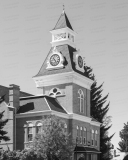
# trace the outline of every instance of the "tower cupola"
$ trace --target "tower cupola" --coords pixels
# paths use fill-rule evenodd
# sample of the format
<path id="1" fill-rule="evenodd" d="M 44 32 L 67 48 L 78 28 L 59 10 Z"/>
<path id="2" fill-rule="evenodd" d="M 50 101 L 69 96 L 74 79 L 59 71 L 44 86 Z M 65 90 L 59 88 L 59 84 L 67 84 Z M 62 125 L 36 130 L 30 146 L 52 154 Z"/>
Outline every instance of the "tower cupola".
<path id="1" fill-rule="evenodd" d="M 60 17 L 53 30 L 50 31 L 52 35 L 52 43 L 51 41 L 52 47 L 54 47 L 60 45 L 67 44 L 73 47 L 73 48 L 77 48 L 75 46 L 75 38 L 76 34 L 73 29 L 64 10 L 63 11 Z"/>

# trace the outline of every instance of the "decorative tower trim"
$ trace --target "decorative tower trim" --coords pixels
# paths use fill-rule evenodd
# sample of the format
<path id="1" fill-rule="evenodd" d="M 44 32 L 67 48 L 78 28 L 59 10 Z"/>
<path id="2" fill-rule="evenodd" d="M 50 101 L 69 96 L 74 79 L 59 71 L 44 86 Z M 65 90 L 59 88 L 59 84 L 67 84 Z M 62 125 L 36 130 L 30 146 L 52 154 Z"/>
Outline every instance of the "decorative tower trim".
<path id="1" fill-rule="evenodd" d="M 64 7 L 63 5 L 63 10 L 61 15 L 57 23 L 52 31 L 50 31 L 52 35 L 52 43 L 51 41 L 52 46 L 56 46 L 60 45 L 67 44 L 73 47 L 74 48 L 76 48 L 75 43 L 75 38 L 76 34 L 73 30 L 71 25 L 66 15 L 64 8 Z"/>
<path id="2" fill-rule="evenodd" d="M 47 68 L 45 68 L 50 70 L 53 69 L 57 68 L 55 69 L 59 68 L 63 68 L 64 67 L 63 62 L 64 62 L 64 58 L 62 54 L 59 52 L 58 51 L 56 47 L 54 47 L 51 54 L 49 56 L 47 60 Z"/>
<path id="3" fill-rule="evenodd" d="M 37 88 L 41 88 L 45 86 L 54 85 L 63 84 L 70 83 L 74 83 L 79 85 L 90 90 L 91 84 L 92 86 L 93 81 L 88 78 L 77 73 L 73 71 L 73 72 L 62 73 L 60 74 L 48 75 L 44 76 L 36 77 L 33 78 L 35 82 Z"/>

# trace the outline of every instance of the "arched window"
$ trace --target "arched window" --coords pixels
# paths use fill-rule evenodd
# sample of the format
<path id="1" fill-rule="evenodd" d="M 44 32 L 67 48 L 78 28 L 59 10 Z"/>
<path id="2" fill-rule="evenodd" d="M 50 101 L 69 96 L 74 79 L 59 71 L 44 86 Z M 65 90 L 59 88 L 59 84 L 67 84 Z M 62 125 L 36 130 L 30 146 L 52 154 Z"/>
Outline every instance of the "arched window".
<path id="1" fill-rule="evenodd" d="M 83 129 L 84 128 L 80 127 L 80 144 L 82 144 L 83 131 Z"/>
<path id="2" fill-rule="evenodd" d="M 80 88 L 78 91 L 79 96 L 77 97 L 79 98 L 80 110 L 81 113 L 84 113 L 84 94 L 82 90 Z"/>
<path id="3" fill-rule="evenodd" d="M 41 121 L 40 123 L 39 121 L 36 125 L 36 134 L 37 134 L 41 133 L 42 125 Z"/>
<path id="4" fill-rule="evenodd" d="M 95 134 L 95 146 L 99 145 L 98 144 L 98 133 L 96 129 Z"/>
<path id="5" fill-rule="evenodd" d="M 84 128 L 83 135 L 83 141 L 84 145 L 86 145 L 87 137 L 87 132 L 86 128 Z"/>
<path id="6" fill-rule="evenodd" d="M 93 129 L 91 133 L 92 145 L 94 145 L 94 131 Z"/>
<path id="7" fill-rule="evenodd" d="M 76 139 L 78 142 L 79 138 L 79 126 L 77 126 L 76 130 L 77 128 L 77 134 Z"/>
<path id="8" fill-rule="evenodd" d="M 28 125 L 28 133 L 27 131 L 28 137 L 28 141 L 32 141 L 33 139 L 33 125 L 34 124 L 30 123 Z"/>
<path id="9" fill-rule="evenodd" d="M 54 97 L 61 95 L 63 94 L 61 93 L 60 89 L 56 88 L 54 88 L 50 90 L 49 95 L 49 96 Z"/>

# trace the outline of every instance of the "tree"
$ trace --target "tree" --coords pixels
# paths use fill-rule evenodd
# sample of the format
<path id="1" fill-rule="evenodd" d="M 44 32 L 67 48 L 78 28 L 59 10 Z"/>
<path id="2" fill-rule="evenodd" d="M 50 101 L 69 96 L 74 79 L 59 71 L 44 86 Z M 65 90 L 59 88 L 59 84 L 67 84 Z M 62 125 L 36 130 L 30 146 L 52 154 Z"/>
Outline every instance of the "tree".
<path id="1" fill-rule="evenodd" d="M 4 119 L 2 119 L 4 115 L 3 116 L 4 112 L 5 111 L 1 112 L 0 113 L 0 143 L 1 141 L 2 140 L 7 141 L 11 139 L 7 136 L 6 137 L 7 132 L 3 130 L 4 127 L 8 121 L 8 119 L 2 120 Z M 4 101 L 4 97 L 3 95 L 0 99 L 0 104 Z"/>
<path id="2" fill-rule="evenodd" d="M 90 97 L 91 101 L 91 116 L 101 123 L 100 130 L 100 149 L 101 153 L 100 155 L 100 159 L 104 160 L 108 160 L 111 159 L 111 147 L 112 149 L 111 138 L 112 138 L 114 134 L 112 136 L 108 136 L 108 131 L 111 127 L 110 123 L 111 121 L 111 117 L 106 115 L 109 109 L 109 103 L 106 104 L 107 100 L 109 94 L 108 94 L 105 96 L 102 95 L 103 91 L 102 86 L 103 88 L 103 82 L 102 84 L 98 86 L 95 76 L 91 67 L 85 66 L 85 76 L 89 78 L 94 81 L 94 82 L 91 87 L 91 93 Z"/>
<path id="3" fill-rule="evenodd" d="M 7 151 L 1 150 L 0 153 L 0 160 L 43 160 L 41 156 L 39 157 L 36 152 L 37 151 L 32 150 L 34 149 L 28 149 L 30 150 L 15 151 L 5 150 Z"/>
<path id="4" fill-rule="evenodd" d="M 54 160 L 66 160 L 70 159 L 73 154 L 73 147 L 72 142 L 70 137 L 65 130 L 65 122 L 54 116 L 45 116 L 43 119 L 43 124 L 42 128 L 43 128 L 42 132 L 38 134 L 35 138 L 33 143 L 30 144 L 31 149 L 35 150 L 36 151 L 38 156 L 42 156 L 43 159 Z"/>
<path id="5" fill-rule="evenodd" d="M 127 152 L 128 150 L 127 146 L 128 148 L 128 121 L 125 125 L 125 122 L 124 125 L 123 129 L 119 132 L 119 137 L 120 135 L 121 141 L 118 143 L 119 147 L 120 148 L 116 148 L 120 151 L 123 152 Z"/>

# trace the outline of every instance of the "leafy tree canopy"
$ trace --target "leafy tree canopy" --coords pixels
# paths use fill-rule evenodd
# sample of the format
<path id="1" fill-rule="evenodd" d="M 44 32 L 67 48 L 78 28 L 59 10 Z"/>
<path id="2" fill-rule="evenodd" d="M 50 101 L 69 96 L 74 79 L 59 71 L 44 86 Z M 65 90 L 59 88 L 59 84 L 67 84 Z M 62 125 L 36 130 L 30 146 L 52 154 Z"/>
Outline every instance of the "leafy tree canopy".
<path id="1" fill-rule="evenodd" d="M 49 160 L 66 160 L 70 159 L 73 154 L 73 147 L 72 142 L 70 136 L 71 135 L 68 135 L 65 129 L 65 122 L 54 116 L 44 116 L 43 120 L 43 124 L 42 128 L 43 128 L 42 132 L 38 134 L 35 138 L 33 143 L 29 145 L 36 151 L 38 155 L 41 155 L 44 159 L 46 158 Z"/>

